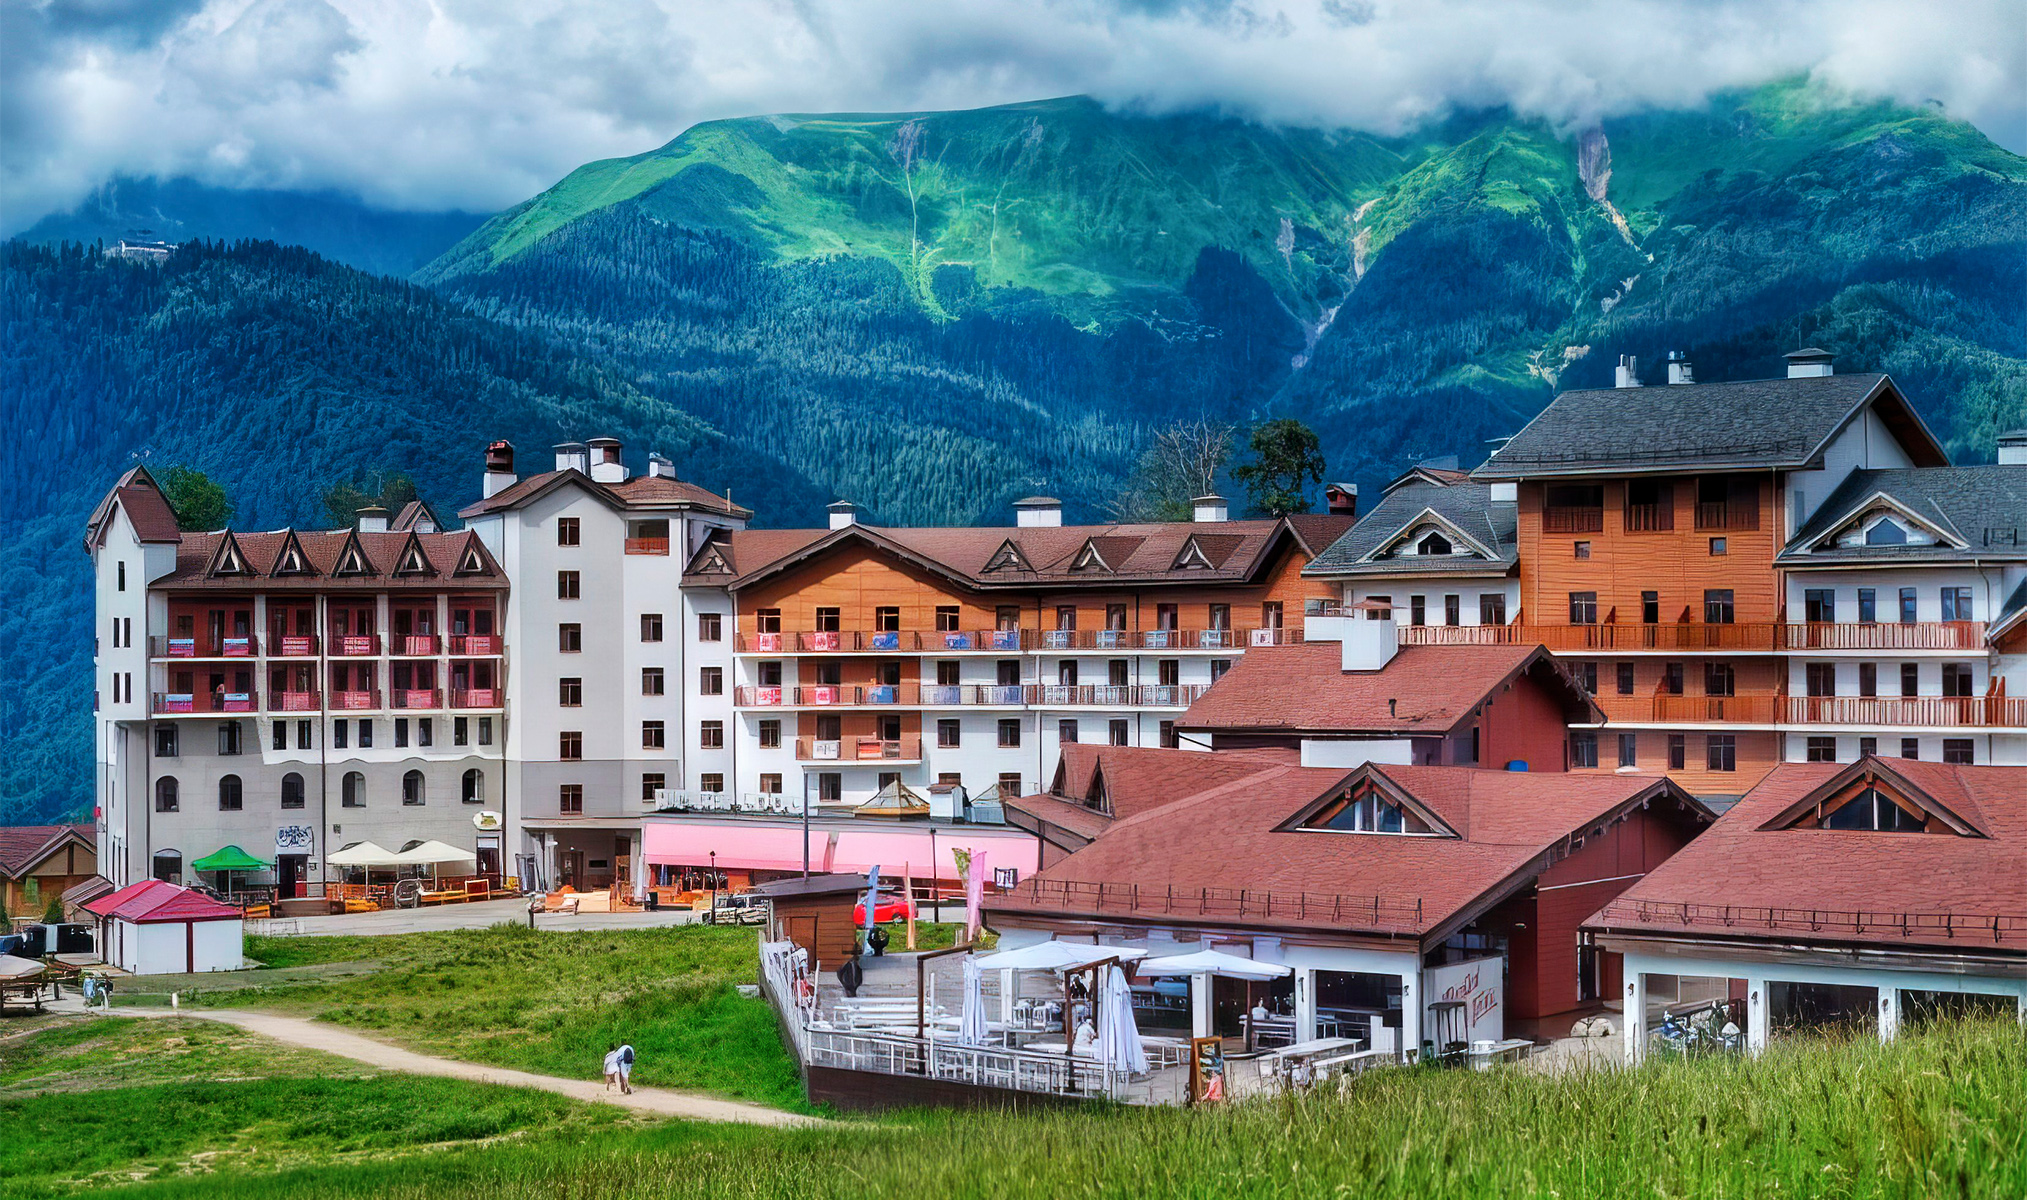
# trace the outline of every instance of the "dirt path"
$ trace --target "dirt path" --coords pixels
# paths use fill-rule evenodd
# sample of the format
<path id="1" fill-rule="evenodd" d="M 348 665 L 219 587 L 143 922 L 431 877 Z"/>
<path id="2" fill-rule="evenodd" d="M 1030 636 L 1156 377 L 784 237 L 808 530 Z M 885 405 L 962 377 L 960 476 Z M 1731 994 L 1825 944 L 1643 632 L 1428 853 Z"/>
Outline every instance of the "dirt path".
<path id="1" fill-rule="evenodd" d="M 292 1046 L 334 1054 L 388 1070 L 543 1090 L 584 1102 L 609 1103 L 659 1115 L 693 1119 L 779 1126 L 813 1126 L 825 1123 L 818 1119 L 751 1103 L 653 1087 L 636 1087 L 630 1095 L 606 1090 L 603 1081 L 574 1080 L 420 1054 L 327 1024 L 300 1018 L 245 1011 L 195 1008 L 169 1009 L 115 1007 L 111 1016 L 176 1016 L 225 1022 Z"/>

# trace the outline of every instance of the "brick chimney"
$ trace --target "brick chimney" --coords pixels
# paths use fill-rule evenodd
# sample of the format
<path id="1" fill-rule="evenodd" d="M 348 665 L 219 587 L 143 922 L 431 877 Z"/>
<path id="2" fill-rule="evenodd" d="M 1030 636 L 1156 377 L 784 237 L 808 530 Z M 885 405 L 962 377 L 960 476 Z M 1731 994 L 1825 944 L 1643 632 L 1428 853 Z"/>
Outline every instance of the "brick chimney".
<path id="1" fill-rule="evenodd" d="M 1358 501 L 1358 488 L 1356 483 L 1330 483 L 1325 486 L 1325 496 L 1328 514 L 1356 518 Z"/>
<path id="2" fill-rule="evenodd" d="M 485 456 L 485 470 L 482 489 L 483 496 L 489 498 L 517 482 L 514 467 L 514 448 L 510 442 L 499 440 L 488 445 Z"/>

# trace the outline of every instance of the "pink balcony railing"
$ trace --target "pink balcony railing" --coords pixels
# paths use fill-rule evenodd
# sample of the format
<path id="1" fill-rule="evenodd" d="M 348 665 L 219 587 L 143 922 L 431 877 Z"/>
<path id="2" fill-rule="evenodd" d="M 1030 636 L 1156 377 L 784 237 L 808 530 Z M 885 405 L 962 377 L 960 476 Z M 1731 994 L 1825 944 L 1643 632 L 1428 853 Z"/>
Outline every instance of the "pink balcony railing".
<path id="1" fill-rule="evenodd" d="M 441 691 L 437 689 L 395 689 L 389 692 L 391 707 L 397 709 L 434 709 L 441 708 Z"/>
<path id="2" fill-rule="evenodd" d="M 329 708 L 336 710 L 368 710 L 380 708 L 379 695 L 378 690 L 335 690 L 329 693 Z"/>
<path id="3" fill-rule="evenodd" d="M 269 637 L 268 642 L 270 655 L 278 657 L 314 657 L 320 652 L 320 638 L 315 634 L 285 634 L 278 637 Z"/>
<path id="4" fill-rule="evenodd" d="M 373 656 L 380 654 L 380 637 L 376 634 L 361 634 L 357 635 L 334 635 L 329 641 L 329 651 L 331 655 L 348 657 Z"/>
<path id="5" fill-rule="evenodd" d="M 251 692 L 216 692 L 212 693 L 151 693 L 151 710 L 156 714 L 252 713 L 258 709 L 258 694 Z"/>
<path id="6" fill-rule="evenodd" d="M 501 693 L 499 689 L 491 688 L 452 689 L 451 696 L 451 707 L 456 708 L 501 708 Z"/>
<path id="7" fill-rule="evenodd" d="M 269 711 L 284 712 L 312 712 L 321 709 L 321 694 L 315 691 L 281 691 L 269 693 Z"/>
<path id="8" fill-rule="evenodd" d="M 390 654 L 403 656 L 433 656 L 441 653 L 442 639 L 435 635 L 419 634 L 391 635 L 390 640 Z"/>
<path id="9" fill-rule="evenodd" d="M 180 658 L 246 658 L 256 656 L 259 648 L 258 639 L 251 636 L 240 636 L 217 638 L 208 635 L 196 637 L 165 637 L 157 636 L 149 638 L 151 654 L 155 657 Z"/>
<path id="10" fill-rule="evenodd" d="M 454 656 L 493 656 L 501 653 L 502 640 L 499 634 L 454 634 L 449 636 L 449 653 Z"/>

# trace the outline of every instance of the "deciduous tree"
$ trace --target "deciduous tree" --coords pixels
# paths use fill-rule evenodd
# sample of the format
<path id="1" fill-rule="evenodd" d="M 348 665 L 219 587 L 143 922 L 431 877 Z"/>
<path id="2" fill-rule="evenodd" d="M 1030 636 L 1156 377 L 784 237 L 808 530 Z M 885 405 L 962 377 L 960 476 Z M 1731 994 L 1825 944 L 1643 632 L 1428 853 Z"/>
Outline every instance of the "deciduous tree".
<path id="1" fill-rule="evenodd" d="M 1254 426 L 1247 445 L 1253 458 L 1232 471 L 1233 478 L 1247 486 L 1255 512 L 1277 518 L 1292 513 L 1308 511 L 1311 505 L 1307 487 L 1322 483 L 1325 463 L 1317 434 L 1294 418 L 1278 418 Z"/>

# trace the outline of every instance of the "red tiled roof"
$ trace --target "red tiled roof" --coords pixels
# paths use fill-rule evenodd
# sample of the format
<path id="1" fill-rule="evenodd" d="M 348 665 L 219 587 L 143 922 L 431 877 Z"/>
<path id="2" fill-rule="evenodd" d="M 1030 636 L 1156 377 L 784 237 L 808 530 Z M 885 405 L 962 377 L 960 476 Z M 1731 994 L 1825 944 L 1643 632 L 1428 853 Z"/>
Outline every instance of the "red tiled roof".
<path id="1" fill-rule="evenodd" d="M 26 826 L 0 826 L 0 874 L 17 878 L 39 863 L 71 837 L 81 838 L 89 847 L 94 845 L 94 826 L 87 824 L 59 824 Z"/>
<path id="2" fill-rule="evenodd" d="M 1356 518 L 1349 515 L 1325 513 L 1302 513 L 1288 515 L 1287 521 L 1301 539 L 1306 549 L 1312 556 L 1332 544 L 1356 523 Z"/>
<path id="3" fill-rule="evenodd" d="M 87 524 L 87 540 L 96 538 L 116 503 L 126 513 L 141 542 L 175 542 L 182 535 L 174 514 L 151 475 L 143 467 L 137 466 L 125 472 L 95 508 Z"/>
<path id="4" fill-rule="evenodd" d="M 194 890 L 151 879 L 131 884 L 85 905 L 86 910 L 102 917 L 110 917 L 135 923 L 156 923 L 180 921 L 203 921 L 241 918 L 241 911 Z"/>
<path id="5" fill-rule="evenodd" d="M 1337 733 L 1438 734 L 1453 730 L 1518 673 L 1526 671 L 1559 692 L 1572 721 L 1584 721 L 1591 702 L 1545 650 L 1535 645 L 1403 646 L 1379 672 L 1348 672 L 1342 669 L 1342 646 L 1335 641 L 1252 648 L 1176 722 L 1177 729 Z"/>
<path id="6" fill-rule="evenodd" d="M 573 483 L 615 507 L 652 507 L 694 506 L 729 515 L 751 517 L 751 511 L 697 485 L 660 476 L 635 476 L 617 484 L 601 484 L 575 469 L 540 473 L 522 478 L 495 494 L 460 510 L 460 517 L 470 518 L 515 508 L 566 483 Z"/>
<path id="7" fill-rule="evenodd" d="M 1088 840 L 1097 836 L 1111 823 L 1111 817 L 1080 802 L 1044 793 L 1039 793 L 1004 802 L 1005 807 L 1023 812 L 1038 820 Z"/>
<path id="8" fill-rule="evenodd" d="M 1277 767 L 1299 765 L 1299 751 L 1243 750 L 1212 753 L 1147 747 L 1119 747 L 1073 743 L 1062 746 L 1059 795 L 1079 802 L 1091 798 L 1094 784 L 1103 780 L 1103 799 L 1115 817 L 1126 817 L 1204 790 L 1254 776 Z"/>
<path id="9" fill-rule="evenodd" d="M 253 575 L 210 576 L 208 572 L 226 532 L 185 534 L 178 548 L 176 569 L 152 585 L 179 589 L 323 591 L 352 588 L 375 590 L 406 587 L 441 589 L 506 589 L 510 582 L 473 530 L 432 533 L 400 531 L 356 533 L 349 529 L 306 531 L 281 530 L 230 534 Z M 315 574 L 277 576 L 272 573 L 291 534 L 298 540 Z M 343 577 L 333 574 L 348 542 L 354 535 L 375 574 Z M 411 537 L 420 544 L 435 574 L 397 576 L 393 574 Z M 476 548 L 487 573 L 458 575 L 456 571 L 469 548 Z"/>
<path id="10" fill-rule="evenodd" d="M 1988 836 L 1764 827 L 1776 816 L 1861 765 L 1788 763 L 1777 766 L 1710 829 L 1589 920 L 1587 928 L 1724 940 L 1765 938 L 1787 943 L 1806 941 L 1944 947 L 1965 952 L 2027 952 L 2027 766 L 1961 766 L 1909 760 L 1874 760 L 1891 789 L 1896 775 Z"/>
<path id="11" fill-rule="evenodd" d="M 1667 796 L 1708 815 L 1676 785 L 1657 778 L 1504 772 L 1457 767 L 1370 765 L 1353 770 L 1272 765 L 1113 821 L 1094 841 L 1007 894 L 987 899 L 990 911 L 1110 919 L 1163 920 L 1420 936 L 1466 918 L 1499 898 L 1504 884 L 1536 869 L 1562 840 L 1637 804 Z M 1457 837 L 1356 834 L 1279 828 L 1310 804 L 1370 774 L 1421 802 L 1457 832 Z M 1216 760 L 1224 754 L 1178 751 L 1154 751 L 1186 759 Z M 1251 908 L 1226 911 L 1243 888 Z"/>

